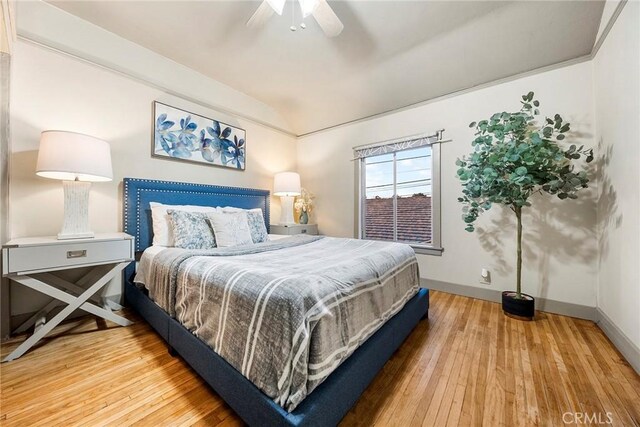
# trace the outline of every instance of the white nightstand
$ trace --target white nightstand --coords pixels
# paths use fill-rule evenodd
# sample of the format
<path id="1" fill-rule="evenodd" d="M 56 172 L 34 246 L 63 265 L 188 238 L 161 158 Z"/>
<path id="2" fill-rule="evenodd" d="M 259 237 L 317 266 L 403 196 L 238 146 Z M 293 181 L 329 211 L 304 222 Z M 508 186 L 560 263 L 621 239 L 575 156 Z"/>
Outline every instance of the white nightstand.
<path id="1" fill-rule="evenodd" d="M 318 226 L 315 224 L 294 224 L 290 225 L 270 225 L 270 234 L 288 235 L 305 234 L 314 235 L 318 235 Z"/>
<path id="2" fill-rule="evenodd" d="M 2 247 L 3 265 L 3 276 L 39 292 L 55 298 L 16 329 L 15 333 L 22 333 L 35 324 L 35 333 L 24 342 L 2 361 L 9 361 L 20 357 L 77 308 L 123 326 L 131 325 L 130 321 L 113 313 L 112 309 L 118 310 L 122 307 L 106 299 L 96 302 L 96 294 L 134 259 L 134 238 L 126 233 L 112 233 L 110 234 L 98 234 L 93 238 L 69 240 L 58 240 L 54 237 L 39 237 L 15 239 L 8 242 Z M 55 271 L 76 268 L 81 267 L 94 267 L 75 284 L 49 273 Z M 46 315 L 61 302 L 68 305 L 46 323 Z M 100 304 L 101 308 L 92 302 Z"/>

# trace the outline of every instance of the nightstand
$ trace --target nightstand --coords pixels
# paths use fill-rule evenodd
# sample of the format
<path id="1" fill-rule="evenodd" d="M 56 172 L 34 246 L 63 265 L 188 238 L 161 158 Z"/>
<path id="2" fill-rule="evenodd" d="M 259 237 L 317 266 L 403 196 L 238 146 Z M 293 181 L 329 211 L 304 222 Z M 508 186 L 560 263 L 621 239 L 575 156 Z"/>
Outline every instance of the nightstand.
<path id="1" fill-rule="evenodd" d="M 305 234 L 314 235 L 318 235 L 318 226 L 315 224 L 292 224 L 290 225 L 270 225 L 270 234 L 287 235 Z"/>
<path id="2" fill-rule="evenodd" d="M 53 298 L 54 299 L 14 330 L 14 333 L 22 333 L 35 324 L 34 333 L 2 361 L 9 361 L 20 357 L 77 308 L 122 326 L 131 325 L 130 321 L 113 313 L 112 309 L 118 310 L 122 307 L 106 299 L 97 302 L 97 293 L 128 265 L 134 258 L 134 238 L 126 233 L 112 233 L 110 234 L 98 234 L 93 238 L 66 240 L 59 240 L 55 237 L 38 237 L 14 239 L 2 247 L 3 265 L 3 276 Z M 92 267 L 90 271 L 74 284 L 52 274 L 50 272 L 81 267 Z M 67 303 L 66 307 L 47 322 L 46 315 L 62 302 Z"/>

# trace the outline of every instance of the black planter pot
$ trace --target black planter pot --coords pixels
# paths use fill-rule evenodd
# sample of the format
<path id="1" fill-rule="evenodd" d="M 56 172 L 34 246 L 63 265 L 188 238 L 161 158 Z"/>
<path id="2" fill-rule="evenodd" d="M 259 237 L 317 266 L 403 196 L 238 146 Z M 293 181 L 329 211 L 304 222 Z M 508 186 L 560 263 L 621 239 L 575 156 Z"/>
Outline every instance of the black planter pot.
<path id="1" fill-rule="evenodd" d="M 505 314 L 529 320 L 533 319 L 535 315 L 535 300 L 532 296 L 522 293 L 521 294 L 521 298 L 516 298 L 516 292 L 512 291 L 502 291 L 502 307 Z"/>

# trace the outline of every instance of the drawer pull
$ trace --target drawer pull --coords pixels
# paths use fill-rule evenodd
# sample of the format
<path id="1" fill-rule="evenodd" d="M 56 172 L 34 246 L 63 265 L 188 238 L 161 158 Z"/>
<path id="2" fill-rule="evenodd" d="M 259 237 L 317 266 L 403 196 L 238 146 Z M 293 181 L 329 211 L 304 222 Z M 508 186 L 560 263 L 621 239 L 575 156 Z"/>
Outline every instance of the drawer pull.
<path id="1" fill-rule="evenodd" d="M 301 234 L 306 234 L 307 233 L 307 229 L 301 229 Z"/>
<path id="2" fill-rule="evenodd" d="M 76 258 L 86 257 L 87 253 L 87 250 L 77 250 L 75 251 L 67 251 L 67 259 Z"/>

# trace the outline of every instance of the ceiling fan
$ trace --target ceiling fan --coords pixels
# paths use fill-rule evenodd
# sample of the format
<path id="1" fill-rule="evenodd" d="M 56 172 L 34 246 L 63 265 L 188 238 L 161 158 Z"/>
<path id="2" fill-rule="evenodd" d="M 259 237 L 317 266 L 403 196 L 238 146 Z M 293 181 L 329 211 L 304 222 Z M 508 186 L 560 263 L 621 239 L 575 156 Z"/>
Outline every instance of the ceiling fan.
<path id="1" fill-rule="evenodd" d="M 321 28 L 328 37 L 337 37 L 345 27 L 329 5 L 326 0 L 298 0 L 302 13 L 303 19 L 312 15 Z M 247 22 L 247 27 L 258 27 L 262 25 L 275 13 L 282 15 L 285 4 L 287 0 L 263 0 L 256 11 Z M 303 23 L 300 28 L 305 28 Z M 290 29 L 295 30 L 294 25 Z"/>

